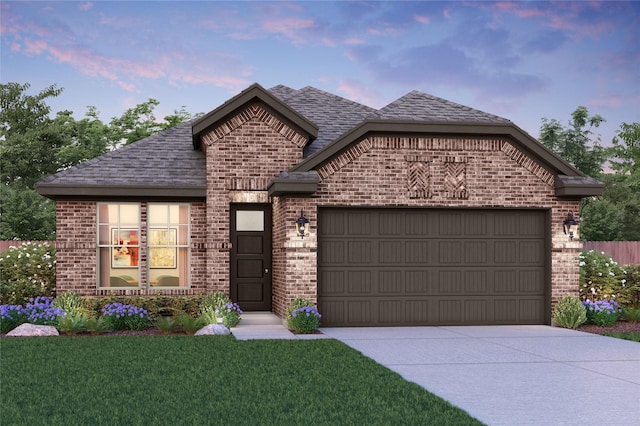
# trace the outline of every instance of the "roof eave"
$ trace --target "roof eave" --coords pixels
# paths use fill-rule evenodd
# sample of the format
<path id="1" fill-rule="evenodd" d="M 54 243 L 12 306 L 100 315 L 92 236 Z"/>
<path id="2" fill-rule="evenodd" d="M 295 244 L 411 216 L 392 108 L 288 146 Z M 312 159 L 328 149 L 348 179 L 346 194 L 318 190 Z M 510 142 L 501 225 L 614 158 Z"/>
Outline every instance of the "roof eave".
<path id="1" fill-rule="evenodd" d="M 599 196 L 603 194 L 604 186 L 605 184 L 592 178 L 586 177 L 578 179 L 567 179 L 569 176 L 558 175 L 555 180 L 555 193 L 559 198 L 568 199 L 579 199 L 594 196 Z"/>
<path id="2" fill-rule="evenodd" d="M 82 199 L 86 200 L 119 199 L 127 199 L 132 198 L 139 199 L 188 199 L 190 200 L 206 198 L 206 187 L 194 186 L 162 186 L 134 185 L 105 185 L 91 184 L 83 185 L 55 184 L 39 183 L 37 186 L 37 192 L 41 195 L 54 200 L 71 200 Z"/>
<path id="3" fill-rule="evenodd" d="M 284 118 L 296 127 L 296 130 L 303 132 L 310 140 L 316 138 L 318 133 L 318 126 L 316 125 L 258 84 L 259 83 L 255 83 L 217 108 L 195 121 L 192 126 L 193 141 L 194 149 L 199 149 L 201 135 L 217 123 L 228 117 L 246 105 L 257 100 L 261 101 L 266 105 L 274 112 Z"/>

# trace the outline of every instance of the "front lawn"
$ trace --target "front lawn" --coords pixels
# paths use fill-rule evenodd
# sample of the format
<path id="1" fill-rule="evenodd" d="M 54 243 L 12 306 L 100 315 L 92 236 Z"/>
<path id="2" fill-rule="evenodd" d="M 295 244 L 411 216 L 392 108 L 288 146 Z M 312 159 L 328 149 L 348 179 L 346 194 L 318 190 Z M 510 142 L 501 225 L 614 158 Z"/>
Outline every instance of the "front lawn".
<path id="1" fill-rule="evenodd" d="M 335 340 L 286 341 L 266 340 L 237 341 L 231 336 L 149 336 L 145 337 L 106 336 L 98 337 L 6 338 L 0 339 L 0 402 L 3 424 L 96 425 L 183 424 L 187 425 L 208 424 L 286 425 L 297 424 L 404 424 L 471 425 L 482 424 L 464 412 Z"/>

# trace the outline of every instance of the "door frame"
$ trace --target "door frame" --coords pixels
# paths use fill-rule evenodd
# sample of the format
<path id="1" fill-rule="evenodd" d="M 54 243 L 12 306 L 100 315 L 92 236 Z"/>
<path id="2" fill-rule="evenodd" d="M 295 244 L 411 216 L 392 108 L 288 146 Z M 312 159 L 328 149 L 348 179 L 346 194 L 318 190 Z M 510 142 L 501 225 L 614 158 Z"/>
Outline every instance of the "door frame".
<path id="1" fill-rule="evenodd" d="M 245 210 L 254 211 L 259 210 L 264 212 L 264 229 L 261 233 L 264 235 L 263 246 L 263 302 L 244 302 L 241 308 L 246 311 L 272 311 L 272 293 L 273 295 L 272 283 L 272 204 L 268 203 L 230 203 L 230 212 L 229 223 L 231 247 L 229 257 L 230 268 L 229 269 L 229 283 L 230 297 L 234 302 L 238 302 L 237 264 L 236 259 L 238 247 L 237 242 L 236 219 L 236 212 Z"/>

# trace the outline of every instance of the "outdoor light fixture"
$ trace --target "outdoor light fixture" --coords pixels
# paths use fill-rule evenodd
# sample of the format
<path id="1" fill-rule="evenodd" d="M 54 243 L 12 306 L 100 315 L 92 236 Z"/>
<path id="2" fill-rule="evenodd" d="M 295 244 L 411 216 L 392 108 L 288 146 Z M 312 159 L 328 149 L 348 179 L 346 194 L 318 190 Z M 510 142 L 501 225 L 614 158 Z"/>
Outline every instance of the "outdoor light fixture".
<path id="1" fill-rule="evenodd" d="M 310 220 L 305 217 L 304 218 L 304 213 L 302 209 L 300 217 L 296 220 L 296 227 L 297 235 L 301 237 L 302 238 L 304 238 L 305 233 L 308 233 L 309 221 Z"/>
<path id="2" fill-rule="evenodd" d="M 574 232 L 571 228 L 572 226 L 576 226 L 580 223 L 579 222 L 575 220 L 572 212 L 570 211 L 567 215 L 566 219 L 563 222 L 563 230 L 565 234 L 568 234 L 570 239 L 573 240 L 574 236 Z"/>

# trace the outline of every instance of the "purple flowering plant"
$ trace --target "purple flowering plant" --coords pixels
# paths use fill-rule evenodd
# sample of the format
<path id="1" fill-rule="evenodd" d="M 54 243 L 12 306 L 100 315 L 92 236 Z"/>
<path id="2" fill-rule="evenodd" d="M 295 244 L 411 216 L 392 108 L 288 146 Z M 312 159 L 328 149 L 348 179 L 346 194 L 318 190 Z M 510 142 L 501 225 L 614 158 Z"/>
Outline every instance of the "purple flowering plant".
<path id="1" fill-rule="evenodd" d="M 292 309 L 291 316 L 288 321 L 289 328 L 300 333 L 312 333 L 319 328 L 321 315 L 315 306 L 303 306 L 293 310 Z"/>
<path id="2" fill-rule="evenodd" d="M 241 316 L 243 312 L 238 304 L 232 302 L 225 304 L 215 310 L 216 314 L 221 317 L 224 325 L 228 328 L 237 326 L 241 319 Z"/>
<path id="3" fill-rule="evenodd" d="M 614 300 L 601 300 L 595 301 L 587 300 L 582 303 L 587 309 L 586 317 L 588 322 L 594 324 L 605 327 L 610 327 L 618 320 L 622 312 L 620 305 Z"/>
<path id="4" fill-rule="evenodd" d="M 65 317 L 65 311 L 53 305 L 51 298 L 44 296 L 39 296 L 35 298 L 30 298 L 26 306 L 18 305 L 0 305 L 0 332 L 5 333 L 24 323 L 28 323 L 40 325 L 56 325 L 59 319 Z"/>
<path id="5" fill-rule="evenodd" d="M 108 328 L 114 330 L 123 330 L 127 329 L 134 330 L 142 330 L 148 328 L 151 324 L 151 318 L 147 310 L 136 306 L 119 303 L 109 303 L 104 306 L 102 313 Z"/>

